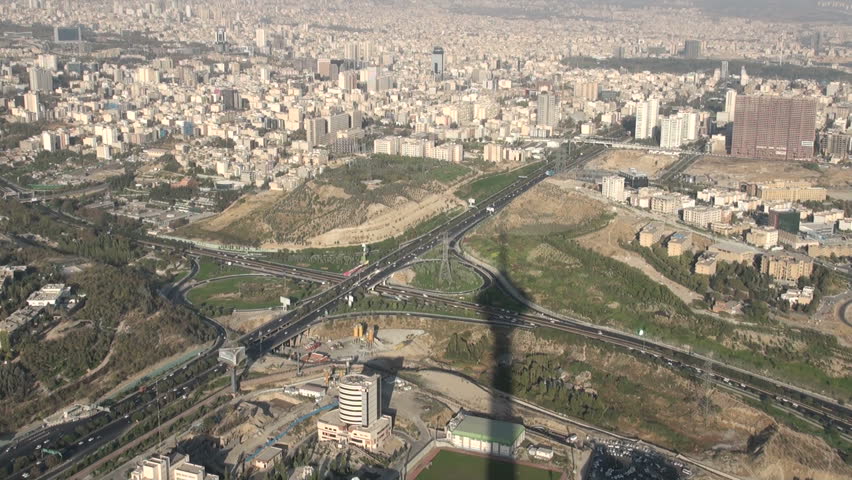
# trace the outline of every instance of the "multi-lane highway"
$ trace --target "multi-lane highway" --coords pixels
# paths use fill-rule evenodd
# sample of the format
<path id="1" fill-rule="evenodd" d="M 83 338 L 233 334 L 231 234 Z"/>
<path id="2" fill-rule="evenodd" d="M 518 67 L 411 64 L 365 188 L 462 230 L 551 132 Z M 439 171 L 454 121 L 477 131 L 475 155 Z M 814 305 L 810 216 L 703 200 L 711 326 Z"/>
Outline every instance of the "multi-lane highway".
<path id="1" fill-rule="evenodd" d="M 250 359 L 256 359 L 303 332 L 320 319 L 333 314 L 336 307 L 350 295 L 360 295 L 366 290 L 399 298 L 418 294 L 418 300 L 470 311 L 492 321 L 529 328 L 544 326 L 555 328 L 623 347 L 641 354 L 654 356 L 661 362 L 694 375 L 704 375 L 701 369 L 710 361 L 686 351 L 621 332 L 598 327 L 576 319 L 541 311 L 523 314 L 434 295 L 424 296 L 405 288 L 387 286 L 382 283 L 393 273 L 439 244 L 445 234 L 454 242 L 492 214 L 485 207 L 492 207 L 495 212 L 506 206 L 515 198 L 545 179 L 553 162 L 546 162 L 538 171 L 516 181 L 501 191 L 480 202 L 481 208 L 471 209 L 372 263 L 351 277 L 299 267 L 282 265 L 241 255 L 190 247 L 187 253 L 236 263 L 255 271 L 321 282 L 330 285 L 325 291 L 301 302 L 291 311 L 238 339 L 246 348 Z M 763 395 L 810 417 L 835 426 L 846 433 L 852 432 L 852 411 L 828 398 L 715 362 L 711 375 L 713 380 L 752 395 Z M 152 383 L 118 401 L 111 412 L 98 415 L 107 418 L 105 426 L 63 450 L 65 468 L 121 435 L 131 425 L 128 421 L 134 413 L 150 410 L 152 400 L 162 408 L 185 400 L 181 396 L 158 395 L 151 400 L 150 390 L 156 386 Z M 98 420 L 94 418 L 50 429 L 19 443 L 9 452 L 0 452 L 0 464 L 13 461 L 16 456 L 31 454 L 44 446 L 45 437 L 49 446 L 64 434 L 74 435 L 75 426 Z M 167 389 L 179 389 L 188 394 L 224 372 L 224 368 L 215 364 L 215 352 L 211 350 L 183 367 L 196 371 L 190 378 L 177 385 L 167 382 Z M 586 146 L 578 149 L 568 163 L 569 168 L 576 167 L 604 149 L 599 146 Z M 172 246 L 153 241 L 144 243 L 156 248 L 172 248 Z M 58 477 L 55 470 L 47 473 L 46 478 Z M 24 478 L 20 474 L 11 478 Z"/>
<path id="2" fill-rule="evenodd" d="M 334 310 L 337 305 L 351 295 L 374 287 L 405 263 L 423 254 L 438 244 L 445 232 L 455 238 L 491 214 L 483 208 L 469 210 L 401 247 L 363 269 L 356 275 L 341 280 L 339 276 L 330 274 L 323 281 L 336 283 L 324 292 L 302 302 L 285 315 L 241 337 L 238 342 L 245 345 L 250 359 L 256 359 L 307 329 L 311 325 Z M 158 387 L 152 382 L 117 402 L 109 413 L 102 413 L 80 422 L 45 429 L 37 436 L 31 436 L 15 443 L 6 451 L 0 452 L 0 464 L 13 461 L 20 456 L 31 456 L 46 446 L 56 445 L 58 438 L 64 435 L 74 437 L 74 444 L 63 447 L 62 470 L 121 435 L 130 425 L 127 420 L 137 412 L 147 411 L 151 404 L 141 399 L 150 397 L 149 389 Z M 519 178 L 509 186 L 481 202 L 498 210 L 548 176 L 546 172 L 553 162 L 544 162 L 539 170 L 523 178 Z M 224 367 L 213 365 L 217 354 L 212 350 L 187 364 L 184 368 L 203 363 L 206 368 L 199 370 L 185 386 L 188 393 L 223 373 Z M 93 436 L 86 434 L 84 440 L 75 434 L 76 427 L 97 423 L 107 422 Z M 155 400 L 160 409 L 180 401 L 181 397 L 158 395 Z M 603 147 L 586 147 L 574 152 L 574 164 L 586 155 L 601 151 Z M 306 270 L 286 266 L 294 276 L 307 274 Z M 46 472 L 45 478 L 57 478 L 58 470 Z M 10 478 L 24 478 L 25 469 Z M 195 249 L 192 253 L 203 253 Z"/>

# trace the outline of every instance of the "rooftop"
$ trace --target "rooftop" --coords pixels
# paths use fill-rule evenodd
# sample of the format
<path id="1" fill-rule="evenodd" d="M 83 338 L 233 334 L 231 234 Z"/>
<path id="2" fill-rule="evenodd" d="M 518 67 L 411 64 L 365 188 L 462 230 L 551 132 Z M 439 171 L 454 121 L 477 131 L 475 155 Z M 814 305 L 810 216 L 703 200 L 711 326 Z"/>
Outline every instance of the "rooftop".
<path id="1" fill-rule="evenodd" d="M 515 440 L 526 431 L 523 425 L 468 415 L 459 423 L 453 431 L 453 435 L 459 435 L 479 440 L 494 442 L 507 445 L 514 444 Z"/>

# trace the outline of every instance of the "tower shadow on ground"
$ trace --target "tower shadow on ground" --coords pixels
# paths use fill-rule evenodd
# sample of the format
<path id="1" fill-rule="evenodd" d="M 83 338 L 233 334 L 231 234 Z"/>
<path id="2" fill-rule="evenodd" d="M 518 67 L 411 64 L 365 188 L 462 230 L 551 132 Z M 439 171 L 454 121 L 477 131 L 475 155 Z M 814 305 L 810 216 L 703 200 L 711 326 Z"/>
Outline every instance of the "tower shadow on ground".
<path id="1" fill-rule="evenodd" d="M 499 249 L 496 267 L 502 280 L 498 279 L 492 288 L 480 292 L 476 300 L 480 305 L 492 307 L 486 318 L 490 325 L 489 329 L 493 342 L 489 370 L 486 376 L 486 385 L 494 390 L 489 414 L 495 418 L 512 422 L 521 422 L 518 410 L 512 406 L 511 398 L 518 394 L 512 378 L 512 371 L 515 353 L 512 346 L 512 338 L 516 328 L 493 323 L 498 322 L 506 323 L 498 309 L 508 309 L 518 313 L 525 313 L 528 309 L 525 304 L 514 299 L 506 290 L 511 290 L 524 299 L 528 299 L 528 295 L 523 290 L 512 283 L 510 273 L 510 234 L 502 228 L 498 235 Z M 509 462 L 489 462 L 485 478 L 497 480 L 513 480 L 520 477 L 516 464 Z M 488 436 L 494 438 L 501 434 L 493 427 Z"/>

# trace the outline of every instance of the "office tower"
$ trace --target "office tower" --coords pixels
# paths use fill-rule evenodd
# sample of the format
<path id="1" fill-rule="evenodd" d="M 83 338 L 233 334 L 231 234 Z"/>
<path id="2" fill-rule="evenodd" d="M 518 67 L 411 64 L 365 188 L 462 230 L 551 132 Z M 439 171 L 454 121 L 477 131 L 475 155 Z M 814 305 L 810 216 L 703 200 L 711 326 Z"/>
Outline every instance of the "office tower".
<path id="1" fill-rule="evenodd" d="M 309 146 L 313 147 L 326 142 L 328 131 L 328 126 L 326 120 L 323 118 L 313 118 L 308 120 L 305 122 L 306 134 L 306 139 Z"/>
<path id="2" fill-rule="evenodd" d="M 31 67 L 29 70 L 29 74 L 30 90 L 34 92 L 53 92 L 53 80 L 52 73 L 48 70 L 38 67 Z"/>
<path id="3" fill-rule="evenodd" d="M 602 180 L 602 193 L 605 198 L 617 201 L 624 201 L 624 178 L 618 175 L 604 177 Z"/>
<path id="4" fill-rule="evenodd" d="M 625 57 L 625 48 L 622 46 L 618 46 L 613 48 L 613 58 L 617 59 L 621 59 Z"/>
<path id="5" fill-rule="evenodd" d="M 556 96 L 552 93 L 546 92 L 542 92 L 538 94 L 537 107 L 537 117 L 536 124 L 542 126 L 555 127 L 558 123 L 558 105 Z"/>
<path id="6" fill-rule="evenodd" d="M 685 40 L 684 56 L 689 59 L 696 59 L 701 58 L 702 54 L 702 45 L 701 41 L 697 40 Z"/>
<path id="7" fill-rule="evenodd" d="M 729 75 L 729 62 L 727 61 L 722 61 L 721 63 L 720 74 L 720 78 L 724 81 L 728 79 Z"/>
<path id="8" fill-rule="evenodd" d="M 816 104 L 813 99 L 803 98 L 787 98 L 772 96 L 742 96 L 737 99 L 731 154 L 736 156 L 784 160 L 811 159 L 814 154 L 814 142 L 816 123 Z"/>
<path id="9" fill-rule="evenodd" d="M 725 107 L 725 112 L 729 115 L 729 119 L 733 118 L 736 110 L 737 92 L 731 89 L 726 92 Z"/>
<path id="10" fill-rule="evenodd" d="M 443 47 L 437 46 L 433 48 L 432 57 L 432 74 L 439 79 L 443 78 L 444 67 L 445 65 L 444 60 L 445 60 Z"/>
<path id="11" fill-rule="evenodd" d="M 822 46 L 822 32 L 818 31 L 816 31 L 813 35 L 813 49 L 815 54 L 819 54 L 821 52 Z"/>
<path id="12" fill-rule="evenodd" d="M 339 396 L 339 417 L 342 422 L 349 425 L 357 425 L 363 427 L 368 427 L 379 418 L 381 413 L 380 400 L 380 379 L 378 375 L 369 376 L 357 374 L 352 374 L 342 378 L 338 384 Z"/>
<path id="13" fill-rule="evenodd" d="M 642 102 L 637 106 L 636 115 L 636 123 L 635 127 L 634 138 L 638 140 L 643 139 L 653 138 L 655 128 L 657 123 L 659 112 L 659 100 L 654 97 L 644 102 Z"/>
<path id="14" fill-rule="evenodd" d="M 257 48 L 262 49 L 266 48 L 268 43 L 267 32 L 264 28 L 260 28 L 256 30 L 255 41 Z"/>
<path id="15" fill-rule="evenodd" d="M 744 65 L 741 68 L 740 81 L 740 85 L 743 86 L 747 86 L 749 82 L 749 78 L 748 74 Z"/>

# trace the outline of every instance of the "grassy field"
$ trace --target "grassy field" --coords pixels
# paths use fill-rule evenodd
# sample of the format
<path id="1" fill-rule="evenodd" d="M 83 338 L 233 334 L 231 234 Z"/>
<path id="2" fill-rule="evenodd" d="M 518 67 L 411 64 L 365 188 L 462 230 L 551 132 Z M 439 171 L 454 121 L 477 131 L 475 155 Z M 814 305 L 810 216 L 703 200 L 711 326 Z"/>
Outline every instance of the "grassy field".
<path id="1" fill-rule="evenodd" d="M 306 245 L 313 237 L 340 228 L 349 228 L 364 224 L 378 215 L 372 212 L 377 208 L 393 208 L 405 202 L 419 203 L 438 195 L 446 195 L 450 187 L 472 172 L 465 166 L 428 158 L 419 159 L 382 155 L 373 155 L 367 158 L 361 158 L 346 166 L 325 170 L 322 174 L 289 192 L 267 197 L 265 202 L 260 195 L 246 197 L 235 205 L 241 209 L 239 215 L 225 213 L 222 217 L 229 219 L 215 228 L 210 227 L 212 220 L 196 222 L 181 229 L 180 234 L 228 244 L 259 245 L 268 242 Z M 407 224 L 397 230 L 402 231 Z"/>
<path id="2" fill-rule="evenodd" d="M 456 261 L 450 261 L 451 281 L 448 283 L 443 280 L 440 275 L 441 261 L 435 261 L 416 264 L 413 268 L 415 273 L 415 277 L 410 284 L 414 287 L 429 290 L 444 292 L 462 292 L 472 290 L 482 285 L 482 280 L 472 269 Z"/>
<path id="3" fill-rule="evenodd" d="M 355 267 L 361 262 L 362 248 L 357 246 L 319 249 L 305 249 L 297 251 L 286 251 L 263 255 L 265 259 L 287 265 L 293 265 L 338 273 L 342 273 Z M 378 259 L 398 248 L 400 244 L 411 240 L 422 235 L 448 221 L 462 212 L 463 208 L 456 208 L 443 213 L 439 214 L 406 231 L 402 235 L 368 245 L 367 261 L 373 261 Z M 425 258 L 435 258 L 429 256 Z M 440 256 L 439 252 L 435 254 Z"/>
<path id="4" fill-rule="evenodd" d="M 191 289 L 187 294 L 187 299 L 194 304 L 239 309 L 255 309 L 281 306 L 279 296 L 288 296 L 293 303 L 315 292 L 317 285 L 310 283 L 300 284 L 292 281 L 278 278 L 257 276 L 259 277 L 248 277 L 230 278 L 212 281 L 204 285 Z"/>
<path id="5" fill-rule="evenodd" d="M 841 399 L 852 399 L 852 378 L 826 374 L 839 351 L 848 352 L 830 338 L 806 329 L 767 330 L 760 327 L 738 327 L 714 317 L 696 314 L 666 287 L 655 282 L 638 269 L 580 246 L 574 239 L 574 232 L 538 235 L 516 232 L 507 235 L 501 240 L 491 235 L 475 234 L 467 240 L 477 256 L 508 272 L 511 281 L 537 303 L 554 310 L 583 317 L 594 323 L 615 327 L 623 331 L 634 332 L 642 329 L 649 338 L 660 340 L 672 345 L 689 346 L 696 351 L 723 361 L 789 381 Z M 753 334 L 779 333 L 778 344 L 757 344 L 748 339 Z M 795 348 L 806 348 L 810 355 L 805 359 Z"/>
<path id="6" fill-rule="evenodd" d="M 222 264 L 210 259 L 204 258 L 199 260 L 199 270 L 197 274 L 194 278 L 198 281 L 202 281 L 229 275 L 235 275 L 251 273 L 252 272 L 240 266 L 230 266 Z"/>
<path id="7" fill-rule="evenodd" d="M 557 480 L 561 477 L 561 473 L 548 470 L 544 470 L 500 460 L 475 456 L 451 451 L 440 451 L 430 463 L 430 466 L 417 476 L 417 480 Z"/>
<path id="8" fill-rule="evenodd" d="M 456 195 L 460 198 L 465 199 L 474 198 L 479 202 L 499 191 L 518 179 L 518 176 L 528 175 L 532 172 L 541 167 L 542 163 L 538 162 L 518 169 L 507 172 L 488 175 L 461 187 L 456 191 Z"/>

